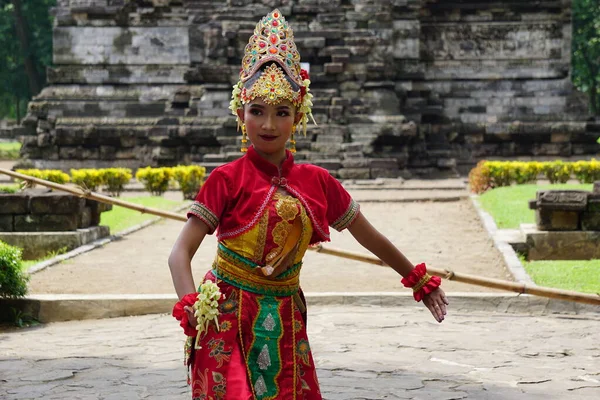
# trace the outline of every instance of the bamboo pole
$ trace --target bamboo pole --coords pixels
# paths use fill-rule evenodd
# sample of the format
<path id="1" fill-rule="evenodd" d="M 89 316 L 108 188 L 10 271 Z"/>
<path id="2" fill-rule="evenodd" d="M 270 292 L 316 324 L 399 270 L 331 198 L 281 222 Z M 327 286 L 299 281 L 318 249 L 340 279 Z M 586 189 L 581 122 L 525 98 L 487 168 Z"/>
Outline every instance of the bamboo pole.
<path id="1" fill-rule="evenodd" d="M 126 208 L 132 209 L 143 213 L 155 215 L 162 217 L 181 221 L 185 222 L 187 220 L 186 216 L 181 214 L 142 206 L 111 197 L 102 195 L 82 188 L 79 186 L 60 184 L 32 177 L 9 170 L 0 168 L 0 173 L 6 174 L 14 178 L 30 182 L 58 190 L 70 193 L 76 196 Z"/>
<path id="2" fill-rule="evenodd" d="M 538 296 L 583 303 L 595 305 L 600 305 L 600 294 L 588 294 L 552 288 L 535 286 L 529 286 L 524 283 L 514 282 L 482 277 L 451 271 L 450 270 L 427 267 L 428 273 L 449 280 L 480 286 L 511 291 L 523 294 L 529 294 Z M 321 245 L 318 245 L 311 248 L 316 251 L 322 253 L 362 262 L 383 266 L 388 266 L 383 261 L 375 257 L 337 249 L 326 248 Z"/>
<path id="3" fill-rule="evenodd" d="M 480 286 L 549 298 L 595 305 L 600 305 L 600 294 L 588 294 L 546 287 L 532 286 L 521 283 L 481 277 L 447 270 L 428 267 L 428 272 L 444 279 Z M 185 215 L 141 206 L 107 196 L 95 193 L 77 186 L 69 186 L 51 182 L 21 174 L 7 169 L 0 168 L 0 172 L 18 179 L 31 182 L 55 189 L 73 194 L 77 196 L 127 208 L 161 217 L 185 222 L 187 219 Z M 388 266 L 383 261 L 375 257 L 332 248 L 326 248 L 320 245 L 309 247 L 310 250 L 343 258 L 383 266 Z"/>

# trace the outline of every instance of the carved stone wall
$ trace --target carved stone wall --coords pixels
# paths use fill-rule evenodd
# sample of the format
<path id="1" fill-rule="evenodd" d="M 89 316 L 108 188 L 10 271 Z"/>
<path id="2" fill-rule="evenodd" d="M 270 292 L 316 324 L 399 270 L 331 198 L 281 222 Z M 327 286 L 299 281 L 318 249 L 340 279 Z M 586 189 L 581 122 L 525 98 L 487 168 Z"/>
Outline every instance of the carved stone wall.
<path id="1" fill-rule="evenodd" d="M 418 173 L 466 171 L 481 157 L 578 157 L 597 153 L 600 125 L 587 120 L 587 105 L 570 84 L 570 0 L 488 2 L 472 0 L 232 0 L 219 2 L 204 0 L 57 0 L 54 36 L 54 66 L 49 72 L 50 85 L 30 104 L 29 113 L 18 133 L 24 140 L 23 154 L 37 167 L 122 166 L 169 165 L 179 163 L 201 163 L 209 168 L 238 157 L 239 138 L 228 108 L 231 87 L 237 80 L 242 51 L 258 19 L 278 6 L 294 29 L 303 62 L 309 63 L 315 101 L 314 114 L 319 126 L 311 126 L 307 138 L 298 138 L 298 157 L 322 165 L 341 178 L 395 177 L 407 170 Z"/>

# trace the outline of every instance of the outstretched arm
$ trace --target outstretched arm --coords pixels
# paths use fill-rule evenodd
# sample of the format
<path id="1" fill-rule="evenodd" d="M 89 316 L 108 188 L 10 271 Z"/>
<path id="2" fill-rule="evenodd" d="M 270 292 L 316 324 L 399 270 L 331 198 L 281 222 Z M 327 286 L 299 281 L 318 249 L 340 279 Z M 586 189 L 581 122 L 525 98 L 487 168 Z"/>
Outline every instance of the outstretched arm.
<path id="1" fill-rule="evenodd" d="M 386 237 L 373 227 L 363 214 L 359 213 L 354 222 L 348 228 L 353 237 L 364 247 L 378 257 L 397 272 L 404 277 L 408 275 L 413 270 L 414 266 L 401 251 L 396 248 Z M 448 302 L 442 289 L 438 288 L 430 294 L 425 296 L 423 302 L 438 322 L 443 321 Z"/>

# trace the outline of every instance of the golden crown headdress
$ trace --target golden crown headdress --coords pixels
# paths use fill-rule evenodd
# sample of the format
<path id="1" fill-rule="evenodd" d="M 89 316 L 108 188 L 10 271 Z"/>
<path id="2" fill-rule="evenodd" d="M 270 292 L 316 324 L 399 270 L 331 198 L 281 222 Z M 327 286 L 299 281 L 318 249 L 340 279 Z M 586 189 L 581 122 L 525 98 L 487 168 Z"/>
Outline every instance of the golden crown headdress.
<path id="1" fill-rule="evenodd" d="M 307 72 L 300 67 L 300 55 L 294 42 L 293 31 L 279 10 L 277 8 L 259 21 L 245 48 L 239 82 L 233 88 L 230 108 L 233 114 L 237 116 L 237 111 L 254 98 L 260 97 L 268 104 L 276 104 L 284 100 L 288 100 L 294 105 L 299 107 L 299 112 L 303 113 L 302 124 L 305 135 L 308 116 L 312 117 L 311 111 L 312 103 L 312 96 L 309 92 L 310 79 Z M 264 65 L 269 62 L 273 62 L 250 88 L 244 88 L 244 84 Z M 300 89 L 295 91 L 287 80 L 285 74 L 293 81 Z"/>

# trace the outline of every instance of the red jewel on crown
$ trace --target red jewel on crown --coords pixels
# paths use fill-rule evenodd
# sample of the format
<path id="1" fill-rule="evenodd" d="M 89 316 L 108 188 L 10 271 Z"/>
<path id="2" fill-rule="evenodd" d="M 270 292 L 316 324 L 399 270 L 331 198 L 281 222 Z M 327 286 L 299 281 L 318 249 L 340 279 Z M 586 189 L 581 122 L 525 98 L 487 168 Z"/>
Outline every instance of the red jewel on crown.
<path id="1" fill-rule="evenodd" d="M 272 24 L 275 28 L 276 27 L 279 25 L 277 20 L 276 20 L 275 21 L 274 20 Z"/>

